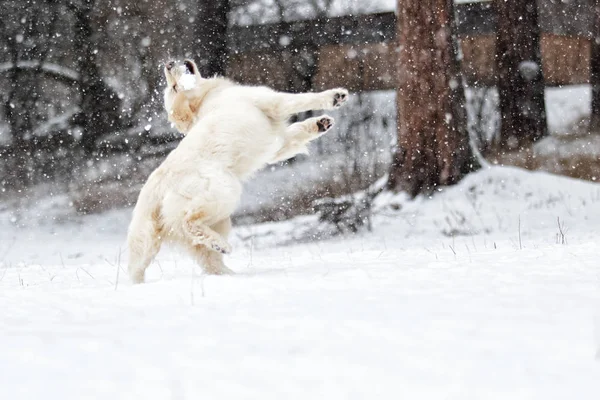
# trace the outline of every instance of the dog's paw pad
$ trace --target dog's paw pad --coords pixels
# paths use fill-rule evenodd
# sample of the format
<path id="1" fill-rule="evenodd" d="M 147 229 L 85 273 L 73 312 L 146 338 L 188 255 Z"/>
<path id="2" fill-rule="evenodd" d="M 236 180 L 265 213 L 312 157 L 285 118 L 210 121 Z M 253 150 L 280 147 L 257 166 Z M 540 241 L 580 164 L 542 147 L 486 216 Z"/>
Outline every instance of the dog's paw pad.
<path id="1" fill-rule="evenodd" d="M 328 116 L 324 116 L 319 119 L 318 119 L 316 123 L 318 130 L 319 133 L 324 133 L 326 132 L 333 126 L 334 122 L 333 118 L 332 118 Z"/>
<path id="2" fill-rule="evenodd" d="M 347 100 L 349 96 L 348 91 L 344 89 L 336 89 L 335 91 L 334 89 L 333 100 L 333 107 L 338 108 L 342 106 Z"/>
<path id="3" fill-rule="evenodd" d="M 228 254 L 231 252 L 231 248 L 228 244 L 224 244 L 212 243 L 211 246 L 212 250 L 222 254 Z"/>

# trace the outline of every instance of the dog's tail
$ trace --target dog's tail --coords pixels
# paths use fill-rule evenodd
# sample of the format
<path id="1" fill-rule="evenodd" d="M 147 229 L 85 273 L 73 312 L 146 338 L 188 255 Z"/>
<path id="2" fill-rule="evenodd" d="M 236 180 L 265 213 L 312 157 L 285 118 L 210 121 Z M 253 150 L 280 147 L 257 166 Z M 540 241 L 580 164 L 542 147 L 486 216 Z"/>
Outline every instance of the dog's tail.
<path id="1" fill-rule="evenodd" d="M 145 271 L 156 255 L 159 251 L 162 240 L 161 236 L 160 211 L 158 207 L 151 208 L 144 204 L 144 199 L 140 195 L 140 200 L 136 206 L 128 231 L 128 235 L 127 239 L 129 252 L 128 271 L 131 278 L 134 283 L 142 283 L 144 280 Z"/>

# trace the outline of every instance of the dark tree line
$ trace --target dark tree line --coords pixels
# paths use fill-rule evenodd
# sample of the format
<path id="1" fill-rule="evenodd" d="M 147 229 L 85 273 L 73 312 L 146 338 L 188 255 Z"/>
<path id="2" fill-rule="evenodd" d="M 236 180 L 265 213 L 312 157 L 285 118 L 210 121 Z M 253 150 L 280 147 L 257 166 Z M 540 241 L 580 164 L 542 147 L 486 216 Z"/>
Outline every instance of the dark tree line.
<path id="1" fill-rule="evenodd" d="M 78 74 L 72 70 L 60 70 L 53 59 L 57 37 L 67 33 L 60 22 L 65 12 L 64 4 L 51 0 L 45 0 L 23 7 L 14 2 L 7 1 L 1 4 L 0 14 L 12 18 L 1 18 L 0 31 L 5 46 L 1 49 L 3 64 L 2 72 L 3 84 L 3 119 L 6 124 L 4 130 L 4 139 L 9 132 L 9 146 L 5 146 L 0 153 L 11 174 L 3 178 L 10 183 L 24 185 L 31 181 L 31 170 L 34 164 L 33 159 L 39 156 L 40 141 L 56 144 L 55 138 L 51 137 L 42 138 L 35 135 L 39 126 L 55 113 L 60 113 L 62 106 L 51 100 L 65 94 L 70 86 L 78 87 Z M 19 13 L 15 13 L 15 8 L 19 8 Z M 67 143 L 69 138 L 63 138 Z"/>
<path id="2" fill-rule="evenodd" d="M 0 97 L 2 106 L 0 110 L 0 183 L 5 187 L 20 187 L 55 178 L 67 178 L 82 165 L 88 165 L 110 155 L 113 150 L 139 145 L 139 132 L 153 133 L 148 143 L 157 143 L 154 136 L 163 136 L 167 141 L 175 138 L 169 126 L 160 123 L 161 91 L 161 64 L 169 56 L 193 56 L 198 49 L 191 45 L 195 36 L 204 33 L 188 28 L 204 24 L 189 24 L 190 16 L 200 20 L 216 21 L 201 13 L 213 12 L 204 8 L 196 10 L 195 5 L 215 4 L 201 1 L 188 2 L 189 10 L 183 13 L 182 5 L 163 0 L 130 2 L 125 0 L 42 0 L 34 2 L 7 0 L 0 3 L 0 44 Z M 224 73 L 225 56 L 218 56 L 216 65 L 212 63 L 207 74 Z M 201 53 L 208 55 L 203 60 L 210 60 L 217 53 L 222 54 L 226 41 L 222 41 L 220 49 L 214 47 Z M 220 24 L 222 33 L 227 27 L 226 10 Z"/>

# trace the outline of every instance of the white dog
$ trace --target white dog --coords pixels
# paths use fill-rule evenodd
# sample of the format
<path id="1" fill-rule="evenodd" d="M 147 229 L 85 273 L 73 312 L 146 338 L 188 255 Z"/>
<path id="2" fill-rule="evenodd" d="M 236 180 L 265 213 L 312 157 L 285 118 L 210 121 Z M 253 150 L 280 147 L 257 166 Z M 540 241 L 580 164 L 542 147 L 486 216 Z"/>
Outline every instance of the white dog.
<path id="1" fill-rule="evenodd" d="M 349 93 L 344 89 L 335 89 L 317 93 L 293 94 L 276 92 L 266 87 L 241 86 L 223 78 L 204 79 L 199 75 L 197 66 L 187 59 L 182 66 L 171 62 L 167 63 L 164 70 L 168 86 L 165 91 L 165 106 L 170 120 L 186 135 L 178 146 L 150 176 L 141 191 L 133 215 L 128 234 L 129 260 L 129 273 L 134 283 L 143 283 L 146 269 L 159 250 L 161 243 L 165 240 L 183 245 L 208 274 L 227 274 L 233 272 L 223 264 L 223 256 L 232 250 L 226 239 L 231 227 L 230 216 L 237 206 L 242 190 L 242 182 L 266 164 L 281 161 L 307 151 L 306 144 L 329 130 L 333 124 L 333 119 L 325 115 L 288 125 L 289 116 L 309 110 L 338 108 L 346 102 Z"/>

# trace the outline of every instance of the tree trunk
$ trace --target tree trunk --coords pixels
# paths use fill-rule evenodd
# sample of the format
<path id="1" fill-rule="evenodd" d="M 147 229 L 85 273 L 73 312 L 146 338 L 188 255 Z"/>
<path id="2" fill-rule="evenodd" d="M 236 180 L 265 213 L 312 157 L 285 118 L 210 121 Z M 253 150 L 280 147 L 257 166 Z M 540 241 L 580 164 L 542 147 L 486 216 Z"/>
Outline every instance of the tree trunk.
<path id="1" fill-rule="evenodd" d="M 515 150 L 528 145 L 547 135 L 547 129 L 544 99 L 544 82 L 541 59 L 540 46 L 540 32 L 538 21 L 537 5 L 535 0 L 495 0 L 494 4 L 497 18 L 496 43 L 496 66 L 501 118 L 500 129 L 499 150 Z"/>
<path id="2" fill-rule="evenodd" d="M 230 5 L 229 0 L 198 0 L 197 4 L 198 8 L 198 12 L 195 24 L 195 29 L 194 36 L 196 39 L 196 45 L 195 54 L 200 72 L 201 76 L 206 77 L 211 77 L 215 75 L 225 75 L 228 55 L 227 48 L 227 36 Z"/>
<path id="3" fill-rule="evenodd" d="M 398 0 L 398 36 L 400 44 L 397 90 L 398 124 L 398 149 L 394 159 L 387 186 L 393 190 L 404 190 L 413 196 L 422 193 L 432 193 L 439 185 L 449 185 L 458 182 L 466 173 L 474 168 L 473 159 L 466 127 L 466 116 L 462 79 L 456 53 L 454 7 L 453 0 Z"/>
<path id="4" fill-rule="evenodd" d="M 19 26 L 12 25 L 12 29 L 2 23 L 2 35 L 5 39 L 5 49 L 10 57 L 10 61 L 13 66 L 8 73 L 8 88 L 4 105 L 6 121 L 10 127 L 12 139 L 10 157 L 12 174 L 5 179 L 4 183 L 15 188 L 24 187 L 33 182 L 35 173 L 35 159 L 32 155 L 30 144 L 36 140 L 32 133 L 40 118 L 38 111 L 40 94 L 44 90 L 42 82 L 33 74 L 27 73 L 19 68 L 19 63 L 25 61 L 39 61 L 39 66 L 43 64 L 47 52 L 41 39 L 47 34 L 45 30 L 49 25 L 51 32 L 55 21 L 53 17 L 49 20 L 45 18 L 49 13 L 44 13 L 44 5 L 36 5 L 31 9 L 19 10 L 16 3 L 8 6 L 14 13 L 15 20 L 25 20 L 30 22 Z M 23 39 L 16 39 L 19 34 Z"/>
<path id="5" fill-rule="evenodd" d="M 590 83 L 592 87 L 590 132 L 600 133 L 600 0 L 593 0 L 593 37 L 591 43 L 590 72 Z"/>
<path id="6" fill-rule="evenodd" d="M 81 140 L 81 145 L 87 155 L 91 155 L 96 149 L 96 143 L 99 138 L 116 130 L 120 127 L 119 113 L 120 107 L 120 101 L 116 93 L 104 82 L 98 69 L 96 36 L 92 16 L 96 0 L 83 0 L 78 4 L 70 4 L 75 16 L 75 27 L 74 48 L 77 52 L 78 68 L 80 75 L 80 112 L 74 116 L 74 123 L 82 127 L 83 133 Z"/>
<path id="7" fill-rule="evenodd" d="M 29 185 L 29 175 L 27 168 L 30 155 L 26 154 L 26 147 L 25 136 L 27 132 L 25 125 L 28 119 L 28 115 L 24 116 L 20 115 L 17 106 L 17 92 L 19 88 L 20 76 L 19 68 L 13 68 L 8 75 L 9 88 L 6 95 L 6 100 L 4 104 L 4 112 L 11 131 L 12 139 L 12 150 L 5 162 L 9 164 L 14 173 L 7 175 L 1 184 L 4 186 L 19 188 Z M 7 39 L 7 47 L 10 52 L 11 60 L 12 64 L 16 66 L 19 60 L 19 53 L 14 38 Z"/>

